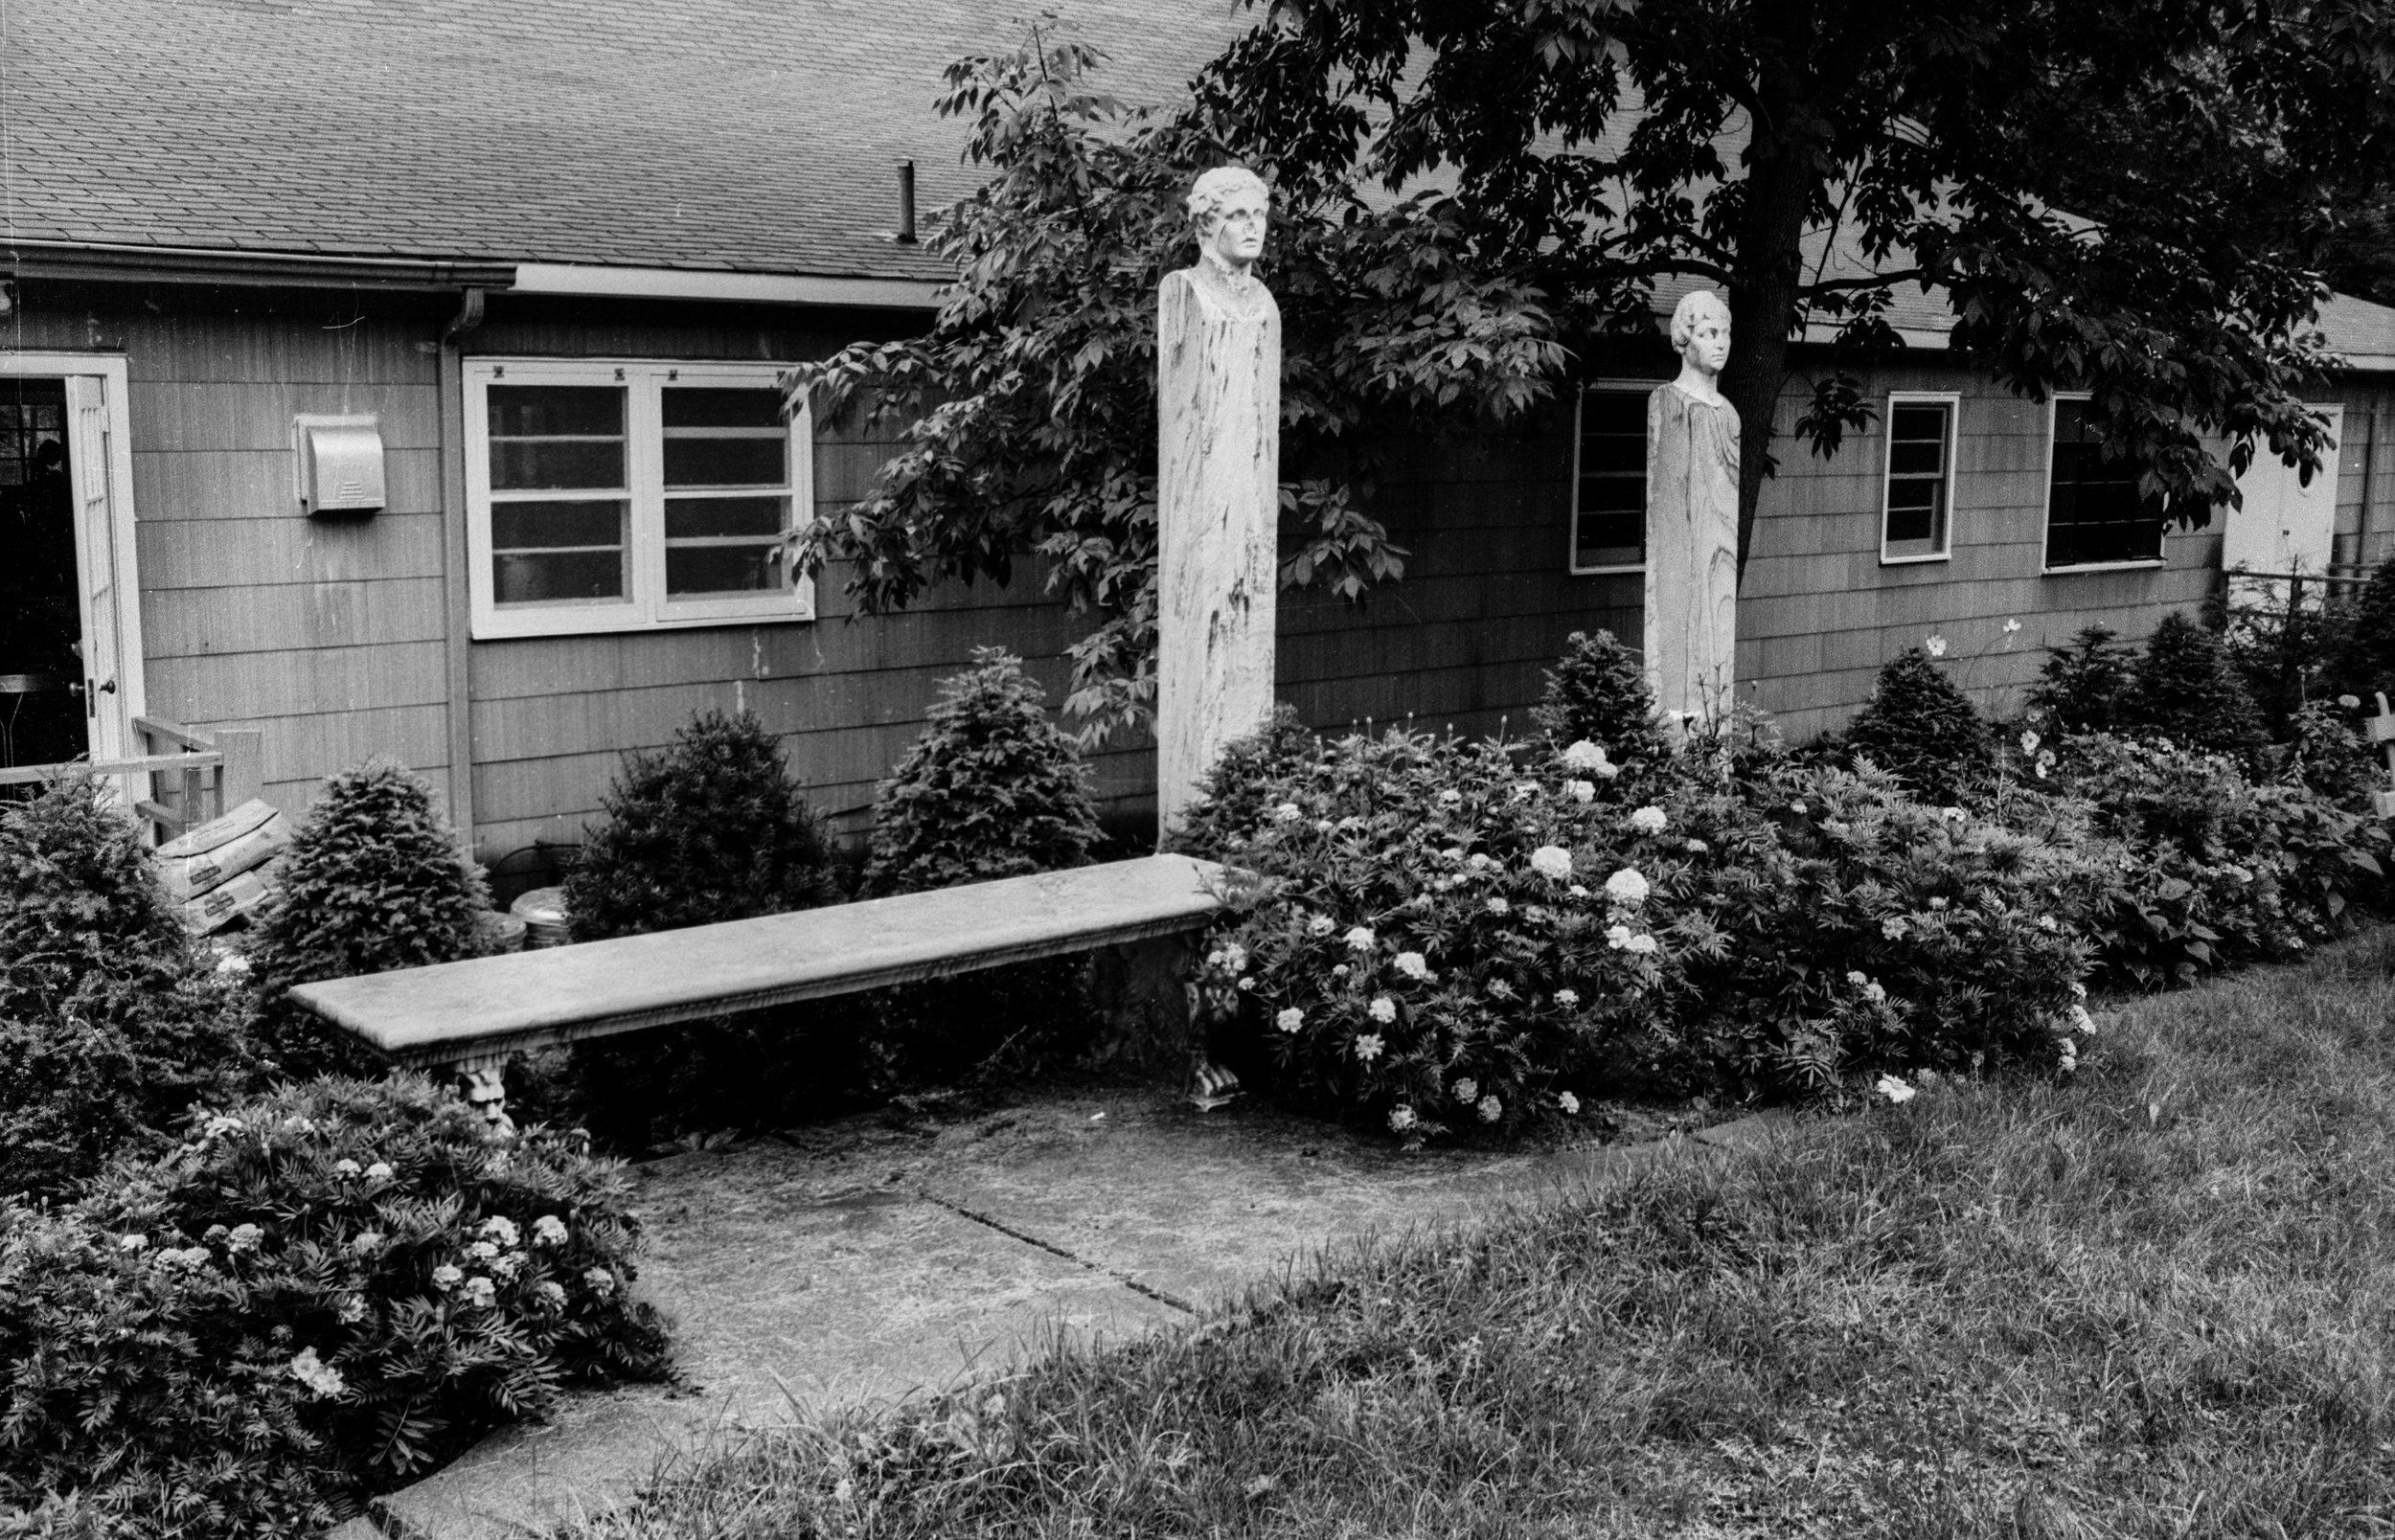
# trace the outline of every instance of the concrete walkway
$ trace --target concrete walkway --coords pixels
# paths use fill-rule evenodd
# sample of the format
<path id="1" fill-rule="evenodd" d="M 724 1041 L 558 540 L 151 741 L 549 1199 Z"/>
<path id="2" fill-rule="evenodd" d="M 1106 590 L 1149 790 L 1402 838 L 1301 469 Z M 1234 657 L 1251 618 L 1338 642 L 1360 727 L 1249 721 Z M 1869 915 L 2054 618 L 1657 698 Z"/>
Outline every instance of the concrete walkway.
<path id="1" fill-rule="evenodd" d="M 337 1540 L 487 1540 L 527 1534 L 622 1501 L 665 1460 L 687 1453 L 716 1432 L 787 1423 L 796 1407 L 898 1401 L 1011 1363 L 1055 1340 L 1116 1339 L 1189 1319 L 1330 1249 L 1484 1219 L 1510 1202 L 1546 1196 L 1661 1156 L 1771 1137 L 1759 1118 L 1650 1141 L 1504 1155 L 1448 1151 L 1415 1154 L 1247 1101 L 1203 1116 L 1152 1090 L 1115 1090 L 1042 1100 L 959 1125 L 903 1128 L 871 1118 L 657 1161 L 634 1169 L 648 1236 L 639 1289 L 670 1316 L 687 1390 L 639 1388 L 573 1397 L 549 1423 L 504 1430 L 440 1473 L 375 1503 L 371 1516 L 335 1530 Z"/>

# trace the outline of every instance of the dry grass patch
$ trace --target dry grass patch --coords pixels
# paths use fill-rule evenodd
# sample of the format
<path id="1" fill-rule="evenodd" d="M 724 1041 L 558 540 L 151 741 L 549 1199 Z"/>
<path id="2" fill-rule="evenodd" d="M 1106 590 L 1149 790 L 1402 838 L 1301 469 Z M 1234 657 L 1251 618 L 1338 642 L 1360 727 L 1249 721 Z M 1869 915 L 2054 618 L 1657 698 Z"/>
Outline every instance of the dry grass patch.
<path id="1" fill-rule="evenodd" d="M 736 1447 L 666 1477 L 646 1504 L 577 1531 L 595 1540 L 753 1536 L 1186 1535 L 1729 1536 L 2395 1536 L 2395 933 L 2378 933 L 2286 967 L 2101 1013 L 2107 1033 L 2071 1082 L 1961 1084 L 1855 1117 L 1817 1121 L 1754 1159 L 1695 1158 L 1455 1237 L 1330 1258 L 1301 1281 L 1193 1329 L 1099 1352 L 1055 1352 L 1023 1372 L 887 1418 L 835 1420 Z"/>

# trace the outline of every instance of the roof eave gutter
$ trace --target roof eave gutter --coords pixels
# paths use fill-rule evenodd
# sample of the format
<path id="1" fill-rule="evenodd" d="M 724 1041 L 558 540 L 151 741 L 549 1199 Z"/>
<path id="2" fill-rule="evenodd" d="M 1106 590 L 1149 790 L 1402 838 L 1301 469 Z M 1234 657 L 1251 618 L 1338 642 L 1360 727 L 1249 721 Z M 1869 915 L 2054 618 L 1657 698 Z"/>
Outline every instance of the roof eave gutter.
<path id="1" fill-rule="evenodd" d="M 517 264 L 513 293 L 722 302 L 768 305 L 803 305 L 903 309 L 938 309 L 942 283 L 925 280 L 857 276 L 828 276 L 527 261 Z"/>
<path id="2" fill-rule="evenodd" d="M 506 262 L 333 256 L 301 253 L 19 239 L 0 243 L 0 254 L 17 277 L 61 281 L 142 282 L 443 292 L 512 288 L 515 283 L 516 264 Z"/>

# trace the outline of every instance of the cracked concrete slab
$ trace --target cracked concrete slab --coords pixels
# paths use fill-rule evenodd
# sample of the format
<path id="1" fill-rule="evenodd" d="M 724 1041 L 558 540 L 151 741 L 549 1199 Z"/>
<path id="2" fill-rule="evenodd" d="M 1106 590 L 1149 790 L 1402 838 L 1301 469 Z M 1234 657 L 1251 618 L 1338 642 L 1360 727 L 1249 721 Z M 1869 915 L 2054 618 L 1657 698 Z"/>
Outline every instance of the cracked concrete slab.
<path id="1" fill-rule="evenodd" d="M 1638 1145 L 1590 1144 L 1523 1152 L 1398 1151 L 1383 1139 L 1303 1119 L 1248 1099 L 1205 1115 L 1156 1090 L 1125 1088 L 1054 1097 L 944 1128 L 860 1119 L 645 1164 L 632 1171 L 647 1237 L 638 1290 L 670 1316 L 686 1386 L 575 1394 L 547 1424 L 505 1428 L 445 1470 L 373 1505 L 380 1532 L 407 1540 L 493 1540 L 528 1534 L 623 1501 L 665 1461 L 724 1434 L 787 1423 L 799 1407 L 889 1403 L 1014 1363 L 1056 1341 L 1121 1340 L 1223 1302 L 1333 1250 L 1484 1222 L 1514 1203 L 1544 1199 L 1654 1160 L 1771 1137 L 1758 1119 Z"/>

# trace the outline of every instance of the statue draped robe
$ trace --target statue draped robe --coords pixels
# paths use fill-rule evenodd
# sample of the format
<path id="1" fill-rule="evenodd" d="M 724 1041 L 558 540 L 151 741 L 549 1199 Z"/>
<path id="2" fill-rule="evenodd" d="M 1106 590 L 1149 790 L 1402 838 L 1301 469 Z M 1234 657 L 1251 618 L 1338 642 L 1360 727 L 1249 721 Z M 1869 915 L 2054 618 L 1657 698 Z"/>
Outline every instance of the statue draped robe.
<path id="1" fill-rule="evenodd" d="M 1645 668 L 1657 708 L 1668 720 L 1722 720 L 1732 703 L 1736 609 L 1740 419 L 1729 402 L 1703 403 L 1674 383 L 1652 393 L 1648 411 L 1647 555 L 1644 595 Z"/>
<path id="2" fill-rule="evenodd" d="M 1167 275 L 1158 293 L 1158 581 L 1157 709 L 1159 828 L 1169 829 L 1227 743 L 1270 722 L 1274 698 L 1282 323 L 1276 302 L 1263 283 L 1204 256 L 1196 266 Z"/>

